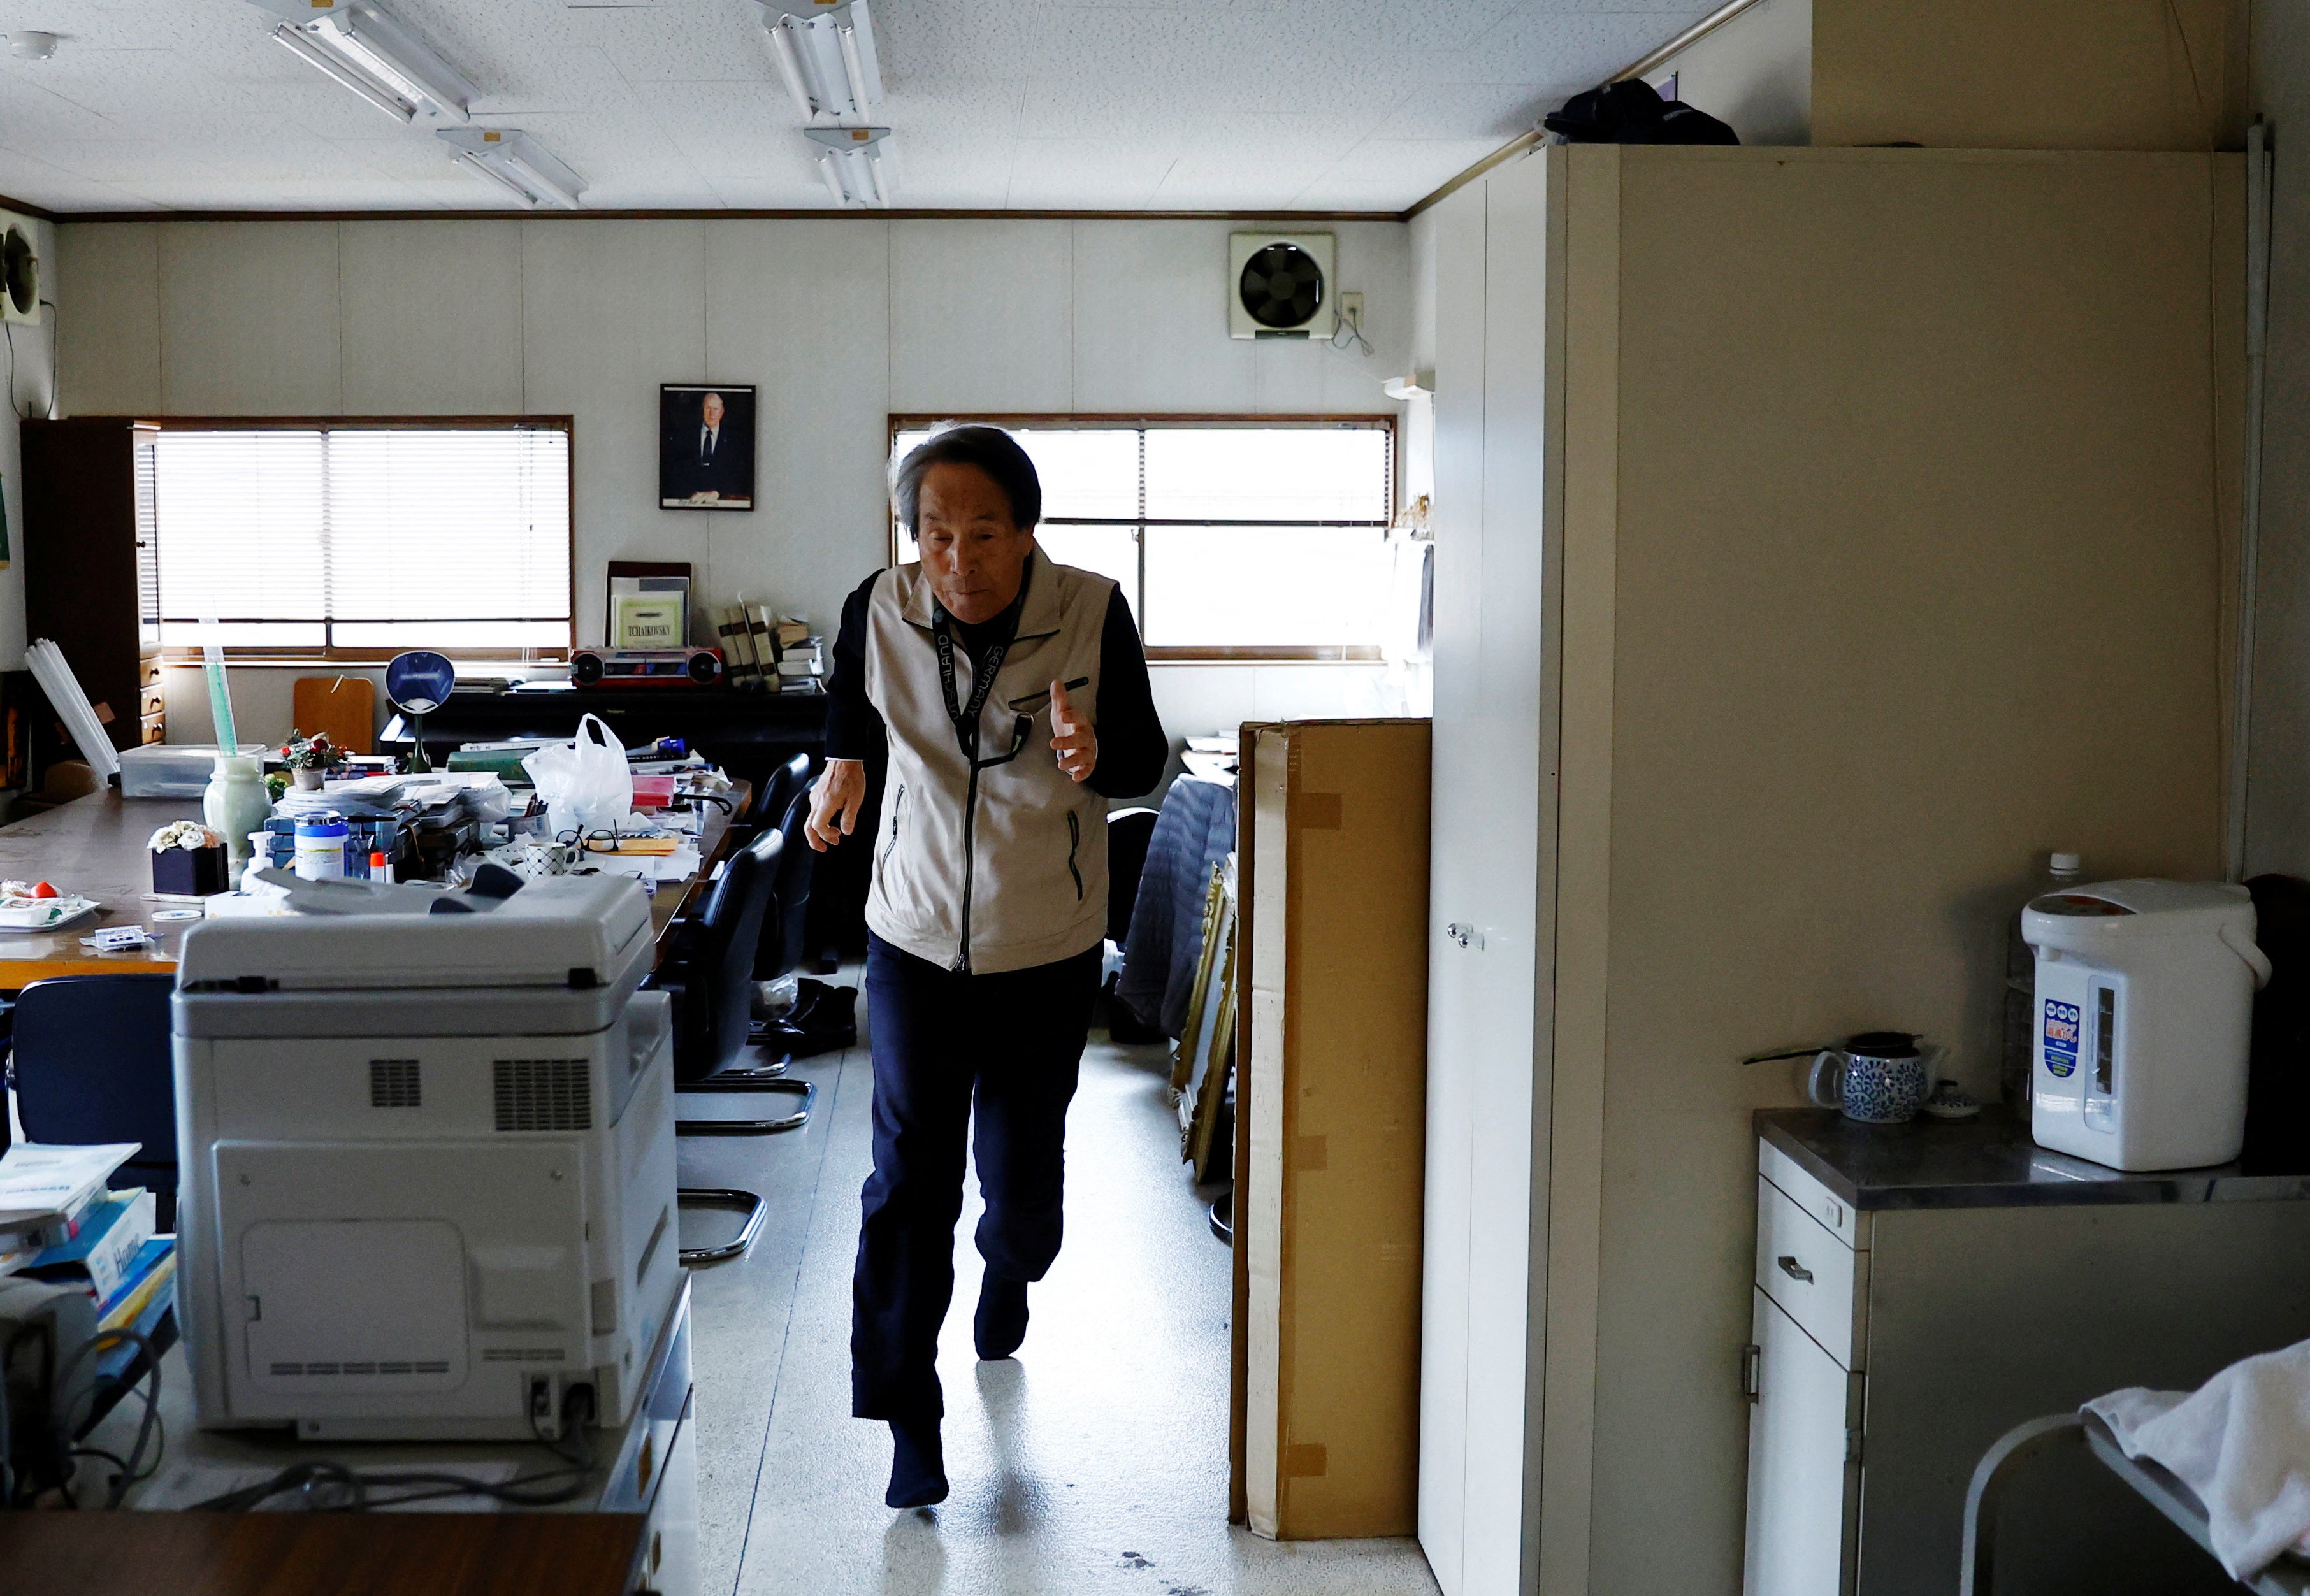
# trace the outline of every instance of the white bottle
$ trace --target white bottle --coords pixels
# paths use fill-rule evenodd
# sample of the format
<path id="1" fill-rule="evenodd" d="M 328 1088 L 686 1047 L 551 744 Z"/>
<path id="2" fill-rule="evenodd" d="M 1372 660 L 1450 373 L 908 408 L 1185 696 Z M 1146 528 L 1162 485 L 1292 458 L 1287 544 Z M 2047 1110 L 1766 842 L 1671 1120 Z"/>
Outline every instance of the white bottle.
<path id="1" fill-rule="evenodd" d="M 2028 902 L 2045 893 L 2063 890 L 2081 880 L 2081 859 L 2077 853 L 2054 852 L 2048 857 L 2047 865 L 2008 918 L 2005 966 L 2004 1017 L 1999 1081 L 2002 1099 L 2017 1113 L 2028 1107 L 2035 1053 L 2036 958 L 2022 932 L 2022 915 Z"/>

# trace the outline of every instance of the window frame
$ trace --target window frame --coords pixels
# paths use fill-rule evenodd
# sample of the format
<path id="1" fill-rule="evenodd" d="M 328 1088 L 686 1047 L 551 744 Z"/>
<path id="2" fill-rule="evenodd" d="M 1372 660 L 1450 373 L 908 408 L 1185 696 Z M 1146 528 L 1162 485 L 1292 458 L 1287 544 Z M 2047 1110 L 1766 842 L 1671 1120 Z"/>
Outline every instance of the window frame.
<path id="1" fill-rule="evenodd" d="M 1049 429 L 1260 429 L 1344 426 L 1386 431 L 1388 440 L 1387 488 L 1390 522 L 1401 507 L 1401 416 L 1392 412 L 1315 413 L 1187 412 L 1039 412 L 890 414 L 884 456 L 888 473 L 900 433 L 954 423 Z M 1265 663 L 1375 664 L 1383 658 L 1378 644 L 1277 646 L 1145 646 L 1150 664 L 1229 664 Z M 1108 519 L 1063 520 L 1060 525 L 1127 525 L 1142 529 L 1138 542 L 1142 601 L 1144 596 L 1146 547 L 1144 531 L 1147 526 L 1228 525 L 1224 522 L 1168 518 L 1121 520 Z M 887 530 L 886 558 L 891 566 L 899 563 L 899 545 L 895 505 L 886 502 Z M 1371 523 L 1324 521 L 1287 522 L 1262 521 L 1257 525 L 1362 527 Z"/>
<path id="2" fill-rule="evenodd" d="M 550 664 L 565 663 L 574 651 L 578 615 L 578 557 L 576 533 L 578 516 L 574 414 L 421 415 L 259 416 L 167 416 L 135 418 L 131 426 L 139 431 L 388 431 L 534 430 L 560 432 L 567 438 L 569 616 L 567 639 L 559 646 L 462 646 L 442 651 L 460 659 Z M 340 646 L 331 641 L 321 646 L 234 644 L 222 648 L 230 660 L 285 665 L 304 663 L 381 664 L 408 650 L 404 647 Z M 159 655 L 167 664 L 197 663 L 203 651 L 195 645 L 162 645 Z M 385 624 L 447 625 L 499 619 L 523 620 L 526 618 L 435 618 L 415 621 L 387 619 Z M 217 617 L 218 620 L 270 621 L 275 617 Z M 321 620 L 325 638 L 334 637 L 334 617 Z M 182 618 L 167 618 L 171 624 L 182 624 Z M 380 624 L 365 617 L 360 624 Z"/>

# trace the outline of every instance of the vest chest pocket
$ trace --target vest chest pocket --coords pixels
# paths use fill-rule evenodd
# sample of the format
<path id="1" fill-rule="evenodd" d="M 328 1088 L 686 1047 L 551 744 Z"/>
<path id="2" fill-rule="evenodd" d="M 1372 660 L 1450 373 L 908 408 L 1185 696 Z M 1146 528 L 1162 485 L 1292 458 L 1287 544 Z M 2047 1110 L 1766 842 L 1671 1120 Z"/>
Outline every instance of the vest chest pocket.
<path id="1" fill-rule="evenodd" d="M 1065 814 L 1069 836 L 1068 869 L 1073 882 L 1078 902 L 1082 901 L 1084 895 L 1084 885 L 1078 861 L 1078 856 L 1081 837 L 1080 813 L 1071 810 Z"/>

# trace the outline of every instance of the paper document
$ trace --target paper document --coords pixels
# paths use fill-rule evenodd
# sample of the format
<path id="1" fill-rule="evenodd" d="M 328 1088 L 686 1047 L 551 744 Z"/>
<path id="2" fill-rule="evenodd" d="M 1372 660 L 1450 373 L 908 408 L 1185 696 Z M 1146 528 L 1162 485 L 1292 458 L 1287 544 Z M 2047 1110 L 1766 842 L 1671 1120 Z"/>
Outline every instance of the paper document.
<path id="1" fill-rule="evenodd" d="M 112 1172 L 139 1150 L 139 1143 L 68 1146 L 27 1142 L 10 1147 L 0 1158 L 0 1232 L 50 1223 L 71 1216 L 104 1188 Z"/>

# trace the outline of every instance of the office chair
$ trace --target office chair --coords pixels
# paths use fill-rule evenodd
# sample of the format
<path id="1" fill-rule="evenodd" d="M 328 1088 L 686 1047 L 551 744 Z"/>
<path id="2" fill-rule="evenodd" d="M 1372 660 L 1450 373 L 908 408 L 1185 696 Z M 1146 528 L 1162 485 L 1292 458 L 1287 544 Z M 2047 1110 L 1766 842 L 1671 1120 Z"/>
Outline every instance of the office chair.
<path id="1" fill-rule="evenodd" d="M 155 1193 L 158 1229 L 173 1231 L 178 1176 L 169 1000 L 176 983 L 172 974 L 109 973 L 53 977 L 26 985 L 15 1002 L 7 1074 L 24 1134 L 33 1141 L 63 1144 L 140 1143 L 140 1149 L 113 1178 L 114 1185 L 141 1184 Z"/>
<path id="2" fill-rule="evenodd" d="M 768 828 L 780 826 L 796 794 L 806 792 L 813 776 L 813 759 L 806 752 L 799 752 L 773 768 L 766 776 L 742 823 L 754 835 Z"/>
<path id="3" fill-rule="evenodd" d="M 693 923 L 678 930 L 673 965 L 658 984 L 673 994 L 675 1081 L 677 1092 L 703 1093 L 734 1090 L 782 1091 L 805 1098 L 802 1111 L 776 1121 L 706 1120 L 678 1123 L 677 1134 L 754 1133 L 798 1128 L 806 1119 L 815 1089 L 807 1083 L 774 1080 L 728 1068 L 749 1044 L 753 970 L 785 852 L 784 831 L 768 830 L 728 859 Z"/>
<path id="4" fill-rule="evenodd" d="M 802 1127 L 814 1105 L 815 1084 L 780 1080 L 716 1080 L 716 1076 L 747 1046 L 756 945 L 768 911 L 785 842 L 782 831 L 766 831 L 727 860 L 695 919 L 674 927 L 675 945 L 668 967 L 652 981 L 673 996 L 675 1090 L 678 1094 L 780 1091 L 803 1098 L 799 1111 L 780 1118 L 676 1119 L 676 1136 L 769 1134 Z M 764 1203 L 759 1193 L 726 1188 L 682 1188 L 677 1194 L 683 1209 L 737 1209 L 747 1215 L 738 1240 L 715 1248 L 682 1249 L 682 1262 L 693 1265 L 742 1253 L 760 1228 Z"/>
<path id="5" fill-rule="evenodd" d="M 1111 811 L 1107 827 L 1109 894 L 1106 936 L 1119 948 L 1126 943 L 1133 907 L 1149 847 L 1158 818 L 1158 811 L 1142 806 Z"/>

